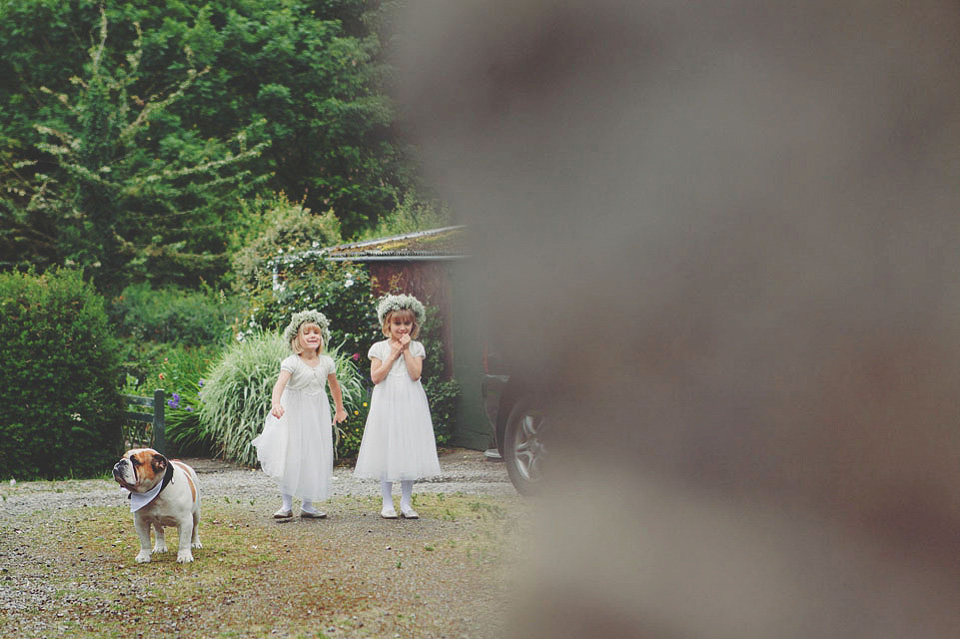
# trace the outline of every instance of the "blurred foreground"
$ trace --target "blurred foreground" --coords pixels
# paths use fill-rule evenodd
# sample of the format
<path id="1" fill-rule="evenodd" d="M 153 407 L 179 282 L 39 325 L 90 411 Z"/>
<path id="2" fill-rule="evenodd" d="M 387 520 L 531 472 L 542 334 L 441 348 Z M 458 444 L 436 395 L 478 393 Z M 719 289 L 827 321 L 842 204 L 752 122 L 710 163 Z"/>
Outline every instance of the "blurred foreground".
<path id="1" fill-rule="evenodd" d="M 960 8 L 954 1 L 755 3 L 441 1 L 419 0 L 403 19 L 401 95 L 434 183 L 478 235 L 474 275 L 490 331 L 520 367 L 533 372 L 548 394 L 555 439 L 541 521 L 540 549 L 518 601 L 517 637 L 619 636 L 729 638 L 960 637 L 960 142 Z"/>

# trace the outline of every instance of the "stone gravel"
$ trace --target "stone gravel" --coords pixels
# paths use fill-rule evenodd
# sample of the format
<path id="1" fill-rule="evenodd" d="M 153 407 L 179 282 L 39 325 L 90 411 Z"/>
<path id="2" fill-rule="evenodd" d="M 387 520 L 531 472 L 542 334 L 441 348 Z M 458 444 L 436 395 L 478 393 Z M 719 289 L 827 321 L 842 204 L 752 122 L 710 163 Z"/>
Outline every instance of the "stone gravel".
<path id="1" fill-rule="evenodd" d="M 9 477 L 0 479 L 0 523 L 30 513 L 43 510 L 49 512 L 62 508 L 117 506 L 120 490 L 115 481 L 105 479 L 27 482 L 11 483 Z M 461 493 L 481 495 L 516 495 L 503 464 L 486 458 L 482 452 L 464 449 L 442 449 L 440 456 L 442 476 L 416 482 L 415 491 L 427 493 Z M 217 460 L 183 459 L 199 473 L 203 499 L 246 497 L 261 498 L 278 497 L 277 483 L 261 471 Z M 345 496 L 380 495 L 378 482 L 353 478 L 351 466 L 339 466 L 334 469 L 333 497 Z"/>
<path id="2" fill-rule="evenodd" d="M 53 517 L 36 517 L 40 513 L 53 513 L 85 507 L 97 508 L 116 506 L 124 501 L 115 481 L 104 479 L 22 482 L 0 477 L 0 612 L 12 614 L 31 609 L 70 605 L 55 585 L 47 583 L 40 577 L 51 564 L 49 559 L 39 559 L 17 538 L 25 538 L 39 526 L 46 529 L 45 535 L 56 537 L 60 528 L 70 525 Z M 502 463 L 486 459 L 482 452 L 463 449 L 442 449 L 440 459 L 443 476 L 416 483 L 415 493 L 455 493 L 516 499 L 516 494 Z M 276 482 L 261 471 L 210 459 L 183 459 L 198 471 L 203 501 L 254 499 L 270 511 L 279 500 Z M 379 496 L 378 482 L 355 479 L 350 466 L 338 466 L 334 471 L 333 498 L 344 496 Z M 21 636 L 43 636 L 44 628 L 23 628 Z M 83 584 L 75 584 L 70 597 L 83 597 Z M 332 511 L 333 523 L 338 519 Z M 446 593 L 438 593 L 441 601 Z M 334 535 L 335 527 L 331 526 L 330 533 Z"/>

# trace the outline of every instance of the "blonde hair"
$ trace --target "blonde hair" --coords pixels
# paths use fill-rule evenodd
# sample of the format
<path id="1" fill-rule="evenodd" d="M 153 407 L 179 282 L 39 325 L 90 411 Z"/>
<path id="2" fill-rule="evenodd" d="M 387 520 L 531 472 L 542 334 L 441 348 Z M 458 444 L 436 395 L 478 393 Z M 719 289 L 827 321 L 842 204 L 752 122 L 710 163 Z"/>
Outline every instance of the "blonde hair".
<path id="1" fill-rule="evenodd" d="M 408 319 L 412 321 L 413 325 L 410 335 L 412 339 L 418 338 L 420 331 L 420 325 L 417 320 L 417 314 L 412 310 L 407 307 L 388 311 L 383 318 L 382 331 L 385 336 L 390 337 L 389 325 L 394 317 Z"/>
<path id="2" fill-rule="evenodd" d="M 304 328 L 311 326 L 315 327 L 321 332 L 321 341 L 320 345 L 316 350 L 317 354 L 323 353 L 326 343 L 323 327 L 313 322 L 305 321 L 299 327 L 296 333 L 290 341 L 291 350 L 298 355 L 306 350 L 302 344 L 301 339 L 304 333 Z"/>

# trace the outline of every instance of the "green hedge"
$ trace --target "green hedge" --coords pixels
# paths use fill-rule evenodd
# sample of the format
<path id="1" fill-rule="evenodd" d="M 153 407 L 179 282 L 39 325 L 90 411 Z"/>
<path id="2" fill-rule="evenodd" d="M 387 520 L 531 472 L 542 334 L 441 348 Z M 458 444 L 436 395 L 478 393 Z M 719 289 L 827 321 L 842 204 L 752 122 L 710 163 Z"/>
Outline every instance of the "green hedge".
<path id="1" fill-rule="evenodd" d="M 90 285 L 84 283 L 78 271 L 54 270 L 42 275 L 13 273 L 0 274 L 0 399 L 0 477 L 28 479 L 96 476 L 107 472 L 121 452 L 122 408 L 117 386 L 119 369 L 117 345 L 110 332 L 103 300 Z"/>
<path id="2" fill-rule="evenodd" d="M 239 303 L 207 285 L 202 285 L 199 290 L 189 290 L 171 286 L 155 289 L 148 283 L 129 285 L 119 295 L 112 299 L 107 311 L 118 335 L 140 343 L 146 340 L 150 342 L 200 347 L 223 344 L 231 338 L 231 327 L 239 311 Z"/>

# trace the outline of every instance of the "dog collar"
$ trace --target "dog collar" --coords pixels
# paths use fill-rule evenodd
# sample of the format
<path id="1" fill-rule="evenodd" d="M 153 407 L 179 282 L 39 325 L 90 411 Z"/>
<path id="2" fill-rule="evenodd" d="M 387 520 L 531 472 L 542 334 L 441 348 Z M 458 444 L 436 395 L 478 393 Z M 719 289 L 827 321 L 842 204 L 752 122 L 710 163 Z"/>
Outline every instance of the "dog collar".
<path id="1" fill-rule="evenodd" d="M 131 492 L 129 495 L 131 502 L 130 506 L 131 512 L 135 512 L 151 503 L 168 484 L 172 481 L 173 475 L 173 465 L 169 462 L 161 483 L 146 493 L 135 493 Z"/>

